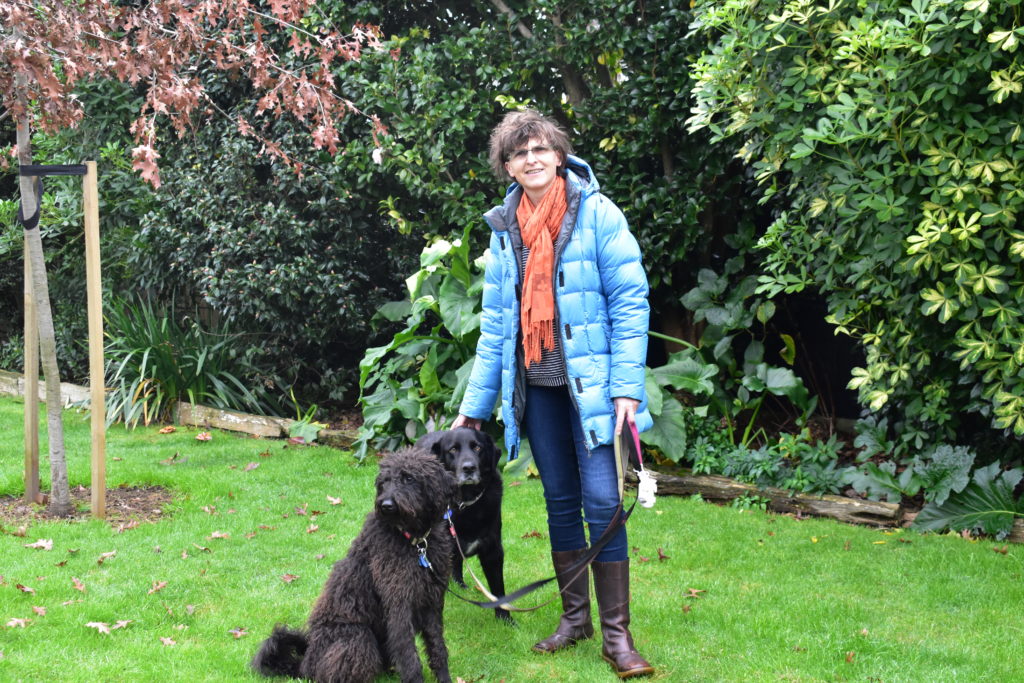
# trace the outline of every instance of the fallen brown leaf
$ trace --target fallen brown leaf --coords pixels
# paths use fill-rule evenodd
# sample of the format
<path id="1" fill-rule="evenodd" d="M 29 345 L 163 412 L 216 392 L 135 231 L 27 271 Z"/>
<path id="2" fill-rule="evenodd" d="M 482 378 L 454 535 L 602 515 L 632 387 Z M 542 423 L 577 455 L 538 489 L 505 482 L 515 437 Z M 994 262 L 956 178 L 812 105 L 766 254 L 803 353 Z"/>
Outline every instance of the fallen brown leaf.
<path id="1" fill-rule="evenodd" d="M 146 594 L 152 594 L 161 590 L 168 585 L 166 581 L 153 581 L 151 589 Z"/>
<path id="2" fill-rule="evenodd" d="M 72 577 L 73 587 L 77 590 L 84 592 L 87 590 L 85 586 L 77 577 Z"/>
<path id="3" fill-rule="evenodd" d="M 297 575 L 291 574 L 285 574 L 281 576 L 282 581 L 286 583 L 290 583 L 294 581 L 299 578 Z"/>
<path id="4" fill-rule="evenodd" d="M 228 632 L 233 635 L 236 640 L 248 634 L 247 630 L 243 628 L 239 627 L 239 628 L 232 629 Z"/>
<path id="5" fill-rule="evenodd" d="M 24 628 L 32 621 L 31 619 L 17 618 L 12 618 L 7 622 L 6 626 L 9 628 Z"/>
<path id="6" fill-rule="evenodd" d="M 166 637 L 160 637 L 160 642 L 165 646 L 173 646 L 177 644 L 172 638 Z"/>
<path id="7" fill-rule="evenodd" d="M 108 624 L 101 622 L 89 622 L 84 625 L 90 628 L 95 628 L 99 633 L 106 634 L 110 634 L 110 628 Z"/>
<path id="8" fill-rule="evenodd" d="M 118 620 L 111 628 L 111 630 L 114 630 L 127 627 L 128 624 L 132 623 L 132 620 Z"/>
<path id="9" fill-rule="evenodd" d="M 327 499 L 331 505 L 338 505 L 342 504 L 342 499 L 339 497 L 334 497 L 329 495 L 328 494 Z"/>
<path id="10" fill-rule="evenodd" d="M 207 538 L 212 539 L 226 539 L 230 538 L 230 534 L 226 532 L 215 531 Z"/>
<path id="11" fill-rule="evenodd" d="M 243 469 L 243 471 L 248 472 L 256 469 L 261 465 L 257 462 L 249 462 Z"/>
<path id="12" fill-rule="evenodd" d="M 687 588 L 687 594 L 683 597 L 688 598 L 701 598 L 700 594 L 707 591 L 703 589 Z"/>
<path id="13" fill-rule="evenodd" d="M 855 658 L 855 652 L 851 651 L 846 653 L 845 661 L 848 663 L 853 663 L 853 662 Z"/>
<path id="14" fill-rule="evenodd" d="M 1006 545 L 1001 546 L 1003 547 L 993 547 L 992 550 L 997 553 L 1004 555 L 1008 555 L 1008 546 Z"/>
<path id="15" fill-rule="evenodd" d="M 203 432 L 199 432 L 195 437 L 196 440 L 201 441 L 212 441 L 212 436 L 210 432 L 205 431 Z"/>
<path id="16" fill-rule="evenodd" d="M 141 523 L 137 520 L 132 520 L 126 524 L 120 524 L 117 529 L 118 534 L 122 533 L 127 530 L 137 528 Z"/>
<path id="17" fill-rule="evenodd" d="M 106 560 L 114 557 L 117 553 L 116 549 L 115 551 L 111 551 L 103 553 L 98 557 L 97 564 L 102 565 Z"/>
<path id="18" fill-rule="evenodd" d="M 319 528 L 319 526 L 315 524 L 311 524 L 306 528 L 306 533 L 315 533 Z"/>
<path id="19" fill-rule="evenodd" d="M 168 434 L 176 432 L 176 427 L 172 426 L 166 426 L 157 431 L 161 434 Z"/>
<path id="20" fill-rule="evenodd" d="M 40 616 L 45 616 L 47 612 L 46 608 L 42 606 L 33 606 L 32 608 L 33 612 Z"/>
<path id="21" fill-rule="evenodd" d="M 25 593 L 34 594 L 35 590 L 29 587 L 23 585 L 19 583 L 15 585 L 15 588 Z"/>
<path id="22" fill-rule="evenodd" d="M 53 543 L 52 539 L 39 539 L 35 542 L 30 544 L 24 544 L 24 547 L 29 548 L 33 548 L 48 551 L 52 550 Z"/>
<path id="23" fill-rule="evenodd" d="M 657 550 L 658 554 L 658 557 L 659 561 L 664 561 L 670 559 L 670 557 L 664 554 L 663 550 L 659 547 Z"/>

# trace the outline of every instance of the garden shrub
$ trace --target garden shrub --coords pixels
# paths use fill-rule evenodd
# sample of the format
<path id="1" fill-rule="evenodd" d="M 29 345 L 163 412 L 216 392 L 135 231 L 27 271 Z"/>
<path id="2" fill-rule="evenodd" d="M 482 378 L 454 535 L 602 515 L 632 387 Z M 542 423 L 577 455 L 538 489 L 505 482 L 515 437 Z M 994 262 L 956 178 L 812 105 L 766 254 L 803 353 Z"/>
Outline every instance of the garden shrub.
<path id="1" fill-rule="evenodd" d="M 173 419 L 171 412 L 176 400 L 256 413 L 269 413 L 276 387 L 267 382 L 266 374 L 252 358 L 237 354 L 237 337 L 225 323 L 205 330 L 195 316 L 180 319 L 144 300 L 128 300 L 114 299 L 108 307 L 105 332 L 109 340 L 105 348 L 106 362 L 105 376 L 107 425 L 119 420 L 129 426 Z"/>
<path id="2" fill-rule="evenodd" d="M 814 289 L 827 298 L 830 319 L 838 333 L 854 336 L 865 349 L 866 361 L 850 380 L 868 411 L 898 420 L 897 437 L 915 449 L 954 438 L 965 413 L 977 414 L 1008 435 L 1024 436 L 1024 277 L 1024 235 L 1018 218 L 1024 205 L 1021 138 L 1024 70 L 1018 45 L 1024 34 L 1018 2 L 935 0 L 813 3 L 805 0 L 758 2 L 697 0 L 693 31 L 712 40 L 711 49 L 697 61 L 691 130 L 706 130 L 748 162 L 761 185 L 763 200 L 777 213 L 774 221 L 760 239 L 764 271 L 757 290 L 768 295 Z"/>

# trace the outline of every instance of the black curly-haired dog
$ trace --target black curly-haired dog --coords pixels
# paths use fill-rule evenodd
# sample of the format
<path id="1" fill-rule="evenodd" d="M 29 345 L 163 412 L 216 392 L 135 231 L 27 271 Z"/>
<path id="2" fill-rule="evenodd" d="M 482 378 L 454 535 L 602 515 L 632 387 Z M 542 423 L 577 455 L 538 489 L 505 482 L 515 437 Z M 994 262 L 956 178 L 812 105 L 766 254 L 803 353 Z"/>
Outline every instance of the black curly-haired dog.
<path id="1" fill-rule="evenodd" d="M 505 596 L 501 508 L 502 504 L 503 484 L 498 464 L 500 455 L 490 436 L 483 432 L 467 427 L 431 432 L 420 438 L 414 446 L 433 452 L 456 479 L 458 492 L 453 510 L 452 520 L 462 552 L 453 547 L 453 578 L 459 586 L 466 587 L 463 577 L 463 554 L 467 557 L 478 556 L 489 589 L 494 596 Z M 510 622 L 514 621 L 507 610 L 495 607 L 495 616 Z"/>
<path id="2" fill-rule="evenodd" d="M 385 456 L 379 463 L 374 508 L 368 515 L 360 534 L 354 539 L 346 556 L 336 563 L 303 631 L 278 625 L 250 663 L 255 670 L 267 676 L 282 675 L 336 683 L 370 682 L 393 667 L 403 682 L 424 680 L 415 636 L 422 634 L 430 669 L 441 683 L 450 683 L 447 648 L 443 636 L 442 617 L 446 587 L 451 571 L 452 538 L 444 517 L 456 488 L 452 477 L 431 453 L 413 446 Z"/>

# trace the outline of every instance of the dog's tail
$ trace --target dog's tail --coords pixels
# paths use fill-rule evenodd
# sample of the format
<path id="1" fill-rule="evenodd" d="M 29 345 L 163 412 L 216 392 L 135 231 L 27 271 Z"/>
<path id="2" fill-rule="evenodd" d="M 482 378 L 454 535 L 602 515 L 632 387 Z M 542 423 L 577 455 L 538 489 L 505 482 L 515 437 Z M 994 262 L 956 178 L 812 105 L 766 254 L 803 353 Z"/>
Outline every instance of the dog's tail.
<path id="1" fill-rule="evenodd" d="M 279 676 L 283 675 L 295 678 L 300 677 L 300 667 L 308 645 L 307 635 L 301 631 L 289 628 L 285 626 L 276 625 L 270 637 L 265 640 L 250 664 L 253 669 L 264 676 Z"/>

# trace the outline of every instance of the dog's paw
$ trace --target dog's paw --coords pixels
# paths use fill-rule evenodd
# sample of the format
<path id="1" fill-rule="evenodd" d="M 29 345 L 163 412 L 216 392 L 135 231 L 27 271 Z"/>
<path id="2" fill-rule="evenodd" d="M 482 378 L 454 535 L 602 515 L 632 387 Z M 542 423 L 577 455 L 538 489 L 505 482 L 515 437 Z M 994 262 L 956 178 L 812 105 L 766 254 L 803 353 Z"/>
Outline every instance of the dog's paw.
<path id="1" fill-rule="evenodd" d="M 502 609 L 495 609 L 495 614 L 496 618 L 505 623 L 506 625 L 514 627 L 518 627 L 518 623 L 514 620 L 510 612 L 506 610 Z"/>

